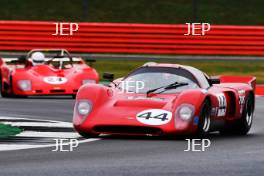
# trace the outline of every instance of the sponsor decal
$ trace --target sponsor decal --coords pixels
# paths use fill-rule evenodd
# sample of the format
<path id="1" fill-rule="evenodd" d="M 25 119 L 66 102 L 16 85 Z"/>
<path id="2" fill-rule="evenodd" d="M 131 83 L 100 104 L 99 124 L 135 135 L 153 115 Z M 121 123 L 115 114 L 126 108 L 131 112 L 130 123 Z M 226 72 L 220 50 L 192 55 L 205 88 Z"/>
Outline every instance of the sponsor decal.
<path id="1" fill-rule="evenodd" d="M 217 116 L 221 117 L 226 115 L 226 113 L 227 103 L 226 98 L 224 93 L 220 93 L 215 96 L 217 97 L 219 104 Z"/>
<path id="2" fill-rule="evenodd" d="M 238 90 L 238 94 L 245 94 L 245 90 Z"/>
<path id="3" fill-rule="evenodd" d="M 144 111 L 143 111 L 137 114 L 136 117 L 138 121 L 144 124 L 151 125 L 163 125 L 169 123 L 172 118 L 172 113 L 168 111 L 160 109 L 149 109 Z"/>
<path id="4" fill-rule="evenodd" d="M 239 90 L 238 92 L 239 96 L 239 100 L 240 110 L 241 115 L 243 111 L 243 107 L 245 103 L 245 90 Z"/>
<path id="5" fill-rule="evenodd" d="M 240 105 L 244 105 L 245 101 L 245 96 L 239 96 L 239 103 Z"/>
<path id="6" fill-rule="evenodd" d="M 63 77 L 51 76 L 47 77 L 46 77 L 42 80 L 45 82 L 49 84 L 63 84 L 67 82 L 67 78 Z"/>
<path id="7" fill-rule="evenodd" d="M 195 116 L 193 120 L 194 124 L 197 125 L 198 125 L 199 121 L 199 117 L 197 116 Z"/>

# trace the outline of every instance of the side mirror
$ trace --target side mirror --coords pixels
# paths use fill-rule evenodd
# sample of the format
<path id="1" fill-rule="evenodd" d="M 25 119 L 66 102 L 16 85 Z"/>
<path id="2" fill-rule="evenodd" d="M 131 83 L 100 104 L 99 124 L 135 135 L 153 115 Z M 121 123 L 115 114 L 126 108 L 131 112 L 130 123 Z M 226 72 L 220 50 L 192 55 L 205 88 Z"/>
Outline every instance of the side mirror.
<path id="1" fill-rule="evenodd" d="M 220 84 L 220 79 L 218 78 L 210 78 L 209 81 L 210 85 L 216 84 Z"/>
<path id="2" fill-rule="evenodd" d="M 112 73 L 103 73 L 103 79 L 107 80 L 111 82 L 114 80 L 114 74 Z"/>

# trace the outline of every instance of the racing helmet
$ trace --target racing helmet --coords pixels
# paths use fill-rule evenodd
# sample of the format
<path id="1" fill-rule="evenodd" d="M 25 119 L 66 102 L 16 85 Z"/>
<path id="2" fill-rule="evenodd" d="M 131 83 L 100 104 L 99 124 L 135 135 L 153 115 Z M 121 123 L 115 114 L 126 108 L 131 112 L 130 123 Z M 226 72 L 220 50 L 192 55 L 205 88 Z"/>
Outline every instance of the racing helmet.
<path id="1" fill-rule="evenodd" d="M 45 61 L 45 55 L 41 52 L 37 52 L 33 53 L 31 57 L 32 59 L 32 63 L 35 67 L 35 65 L 40 65 L 44 63 Z"/>

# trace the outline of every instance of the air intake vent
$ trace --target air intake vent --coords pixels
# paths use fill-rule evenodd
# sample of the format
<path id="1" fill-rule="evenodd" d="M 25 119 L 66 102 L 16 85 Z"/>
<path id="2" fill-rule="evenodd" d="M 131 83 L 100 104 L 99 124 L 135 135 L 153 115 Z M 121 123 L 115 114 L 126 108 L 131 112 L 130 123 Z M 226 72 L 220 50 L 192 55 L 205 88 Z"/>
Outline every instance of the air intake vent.
<path id="1" fill-rule="evenodd" d="M 50 93 L 64 93 L 66 91 L 63 89 L 60 89 L 56 90 L 50 90 Z"/>
<path id="2" fill-rule="evenodd" d="M 146 127 L 128 126 L 101 126 L 101 125 L 93 128 L 93 132 L 94 131 L 98 133 L 105 133 L 122 134 L 129 134 L 148 135 L 161 136 L 163 134 L 162 130 L 161 130 L 157 128 L 150 127 Z"/>
<path id="3" fill-rule="evenodd" d="M 41 90 L 35 90 L 36 93 L 43 93 L 43 91 Z"/>
<path id="4" fill-rule="evenodd" d="M 74 89 L 73 91 L 74 93 L 78 92 L 78 89 Z"/>

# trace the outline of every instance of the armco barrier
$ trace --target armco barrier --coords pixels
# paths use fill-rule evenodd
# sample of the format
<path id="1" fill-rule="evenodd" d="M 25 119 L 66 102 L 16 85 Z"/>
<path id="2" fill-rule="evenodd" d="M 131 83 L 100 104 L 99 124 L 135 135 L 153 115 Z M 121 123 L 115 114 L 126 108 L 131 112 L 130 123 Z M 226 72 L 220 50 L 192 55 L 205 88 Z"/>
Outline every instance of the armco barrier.
<path id="1" fill-rule="evenodd" d="M 55 26 L 54 22 L 23 21 L 0 21 L 0 51 L 19 51 L 30 50 L 34 48 L 65 48 L 72 52 L 101 53 L 129 53 L 152 54 L 197 55 L 264 55 L 264 27 L 260 26 L 241 26 L 211 25 L 211 30 L 204 36 L 185 36 L 184 33 L 187 33 L 187 25 L 169 25 L 147 24 L 133 24 L 111 23 L 79 23 L 79 30 L 72 36 L 56 36 L 52 35 L 55 31 Z"/>
<path id="2" fill-rule="evenodd" d="M 211 25 L 211 30 L 204 36 L 186 36 L 183 34 L 187 33 L 187 25 L 169 25 L 147 24 L 133 24 L 111 23 L 79 23 L 79 30 L 71 36 L 58 36 L 52 35 L 55 31 L 55 26 L 54 22 L 24 21 L 0 21 L 0 51 L 26 51 L 38 48 L 65 48 L 72 52 L 99 53 L 120 53 L 143 54 L 162 54 L 185 55 L 264 55 L 264 26 L 238 26 L 216 25 Z M 264 86 L 257 86 L 256 89 L 257 94 L 264 95 Z"/>

